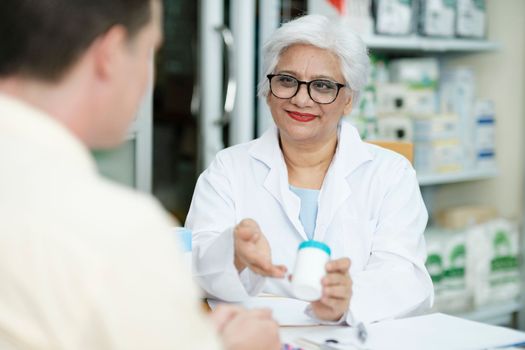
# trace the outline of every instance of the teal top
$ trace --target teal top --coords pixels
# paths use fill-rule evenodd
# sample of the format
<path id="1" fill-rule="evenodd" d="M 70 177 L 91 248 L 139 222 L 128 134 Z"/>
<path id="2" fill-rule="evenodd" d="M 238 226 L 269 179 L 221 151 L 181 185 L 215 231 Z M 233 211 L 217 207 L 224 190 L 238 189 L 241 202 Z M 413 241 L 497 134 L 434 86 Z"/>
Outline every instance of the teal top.
<path id="1" fill-rule="evenodd" d="M 316 225 L 316 221 L 318 209 L 318 199 L 320 190 L 307 189 L 294 187 L 295 186 L 290 185 L 291 191 L 295 193 L 299 197 L 301 202 L 300 213 L 299 218 L 302 224 L 308 239 L 313 239 L 315 229 Z"/>
<path id="2" fill-rule="evenodd" d="M 330 257 L 331 253 L 331 250 L 329 246 L 322 242 L 313 240 L 308 240 L 310 241 L 305 241 L 300 244 L 298 249 L 300 250 L 304 248 L 316 248 L 325 251 Z"/>

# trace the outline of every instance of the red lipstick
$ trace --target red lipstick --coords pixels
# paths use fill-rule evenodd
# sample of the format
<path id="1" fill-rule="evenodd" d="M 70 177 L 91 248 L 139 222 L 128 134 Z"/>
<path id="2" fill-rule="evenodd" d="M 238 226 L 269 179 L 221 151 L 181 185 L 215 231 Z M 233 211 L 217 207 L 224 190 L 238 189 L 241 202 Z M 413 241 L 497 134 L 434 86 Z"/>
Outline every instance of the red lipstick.
<path id="1" fill-rule="evenodd" d="M 287 114 L 293 119 L 300 122 L 309 122 L 315 119 L 317 116 L 313 114 L 306 113 L 302 113 L 291 111 L 287 111 Z"/>

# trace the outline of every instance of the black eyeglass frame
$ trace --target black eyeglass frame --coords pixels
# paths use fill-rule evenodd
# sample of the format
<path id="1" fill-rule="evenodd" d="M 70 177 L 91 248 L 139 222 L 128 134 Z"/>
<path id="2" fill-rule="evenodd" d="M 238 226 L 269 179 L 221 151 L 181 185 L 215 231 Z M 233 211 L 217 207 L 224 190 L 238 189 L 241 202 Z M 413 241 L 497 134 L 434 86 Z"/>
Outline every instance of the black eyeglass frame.
<path id="1" fill-rule="evenodd" d="M 273 96 L 280 99 L 288 99 L 292 98 L 297 95 L 300 89 L 301 85 L 306 85 L 308 94 L 311 100 L 319 104 L 331 104 L 337 99 L 339 92 L 343 87 L 347 87 L 347 85 L 336 82 L 326 79 L 316 79 L 309 81 L 302 81 L 290 75 L 284 74 L 268 74 L 267 76 L 269 83 L 270 90 Z M 320 81 L 324 81 L 332 83 L 336 85 L 337 89 L 334 99 L 330 102 L 319 102 L 314 99 L 311 95 L 310 87 L 312 82 L 317 82 Z M 276 95 L 273 91 L 271 87 L 271 80 L 277 76 L 283 76 L 291 78 L 297 81 L 298 83 L 296 91 L 292 96 L 284 98 Z"/>

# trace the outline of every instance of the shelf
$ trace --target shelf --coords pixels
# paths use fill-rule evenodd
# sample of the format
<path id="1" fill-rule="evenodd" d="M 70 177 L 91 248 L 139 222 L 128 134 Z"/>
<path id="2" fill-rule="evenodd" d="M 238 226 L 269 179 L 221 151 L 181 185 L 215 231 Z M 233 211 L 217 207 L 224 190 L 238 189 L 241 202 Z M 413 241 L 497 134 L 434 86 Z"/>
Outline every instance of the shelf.
<path id="1" fill-rule="evenodd" d="M 517 301 L 512 301 L 510 302 L 504 303 L 496 305 L 481 307 L 480 309 L 455 315 L 456 316 L 474 321 L 487 323 L 497 325 L 509 325 L 512 321 L 512 314 L 519 311 L 523 309 L 522 305 Z"/>
<path id="2" fill-rule="evenodd" d="M 478 180 L 488 179 L 496 177 L 498 173 L 497 169 L 484 169 L 482 170 L 474 170 L 451 173 L 435 174 L 417 174 L 418 179 L 420 186 L 424 186 L 444 184 L 460 182 Z"/>
<path id="3" fill-rule="evenodd" d="M 362 37 L 369 49 L 382 50 L 411 51 L 434 52 L 469 52 L 492 51 L 499 49 L 500 45 L 496 43 L 484 40 L 449 38 L 438 38 L 415 36 L 396 36 L 374 35 Z"/>

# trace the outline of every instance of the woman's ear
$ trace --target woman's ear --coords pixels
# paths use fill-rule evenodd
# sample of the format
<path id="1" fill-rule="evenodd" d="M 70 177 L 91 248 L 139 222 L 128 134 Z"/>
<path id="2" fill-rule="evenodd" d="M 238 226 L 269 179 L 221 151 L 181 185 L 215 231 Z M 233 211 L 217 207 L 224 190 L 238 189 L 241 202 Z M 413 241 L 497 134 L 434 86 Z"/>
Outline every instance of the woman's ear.
<path id="1" fill-rule="evenodd" d="M 347 99 L 346 103 L 344 107 L 344 111 L 343 115 L 347 115 L 351 112 L 353 103 L 353 94 L 351 91 L 350 93 L 347 97 Z"/>

